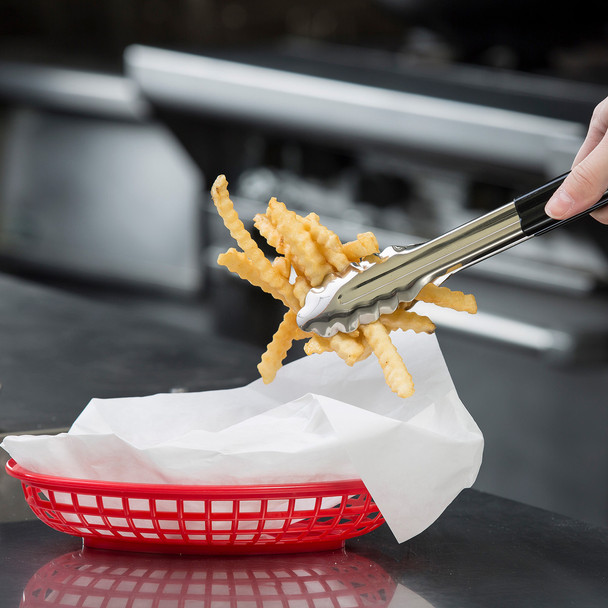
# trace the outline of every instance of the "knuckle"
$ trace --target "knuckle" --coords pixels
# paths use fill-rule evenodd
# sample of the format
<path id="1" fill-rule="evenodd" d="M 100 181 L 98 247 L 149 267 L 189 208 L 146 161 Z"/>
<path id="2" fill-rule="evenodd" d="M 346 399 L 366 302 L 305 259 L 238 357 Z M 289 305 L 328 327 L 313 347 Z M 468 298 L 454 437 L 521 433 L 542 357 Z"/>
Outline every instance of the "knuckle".
<path id="1" fill-rule="evenodd" d="M 605 128 L 608 123 L 608 98 L 597 105 L 593 111 L 590 121 L 590 128 L 595 129 L 601 130 L 605 130 Z"/>
<path id="2" fill-rule="evenodd" d="M 581 163 L 572 171 L 571 176 L 570 185 L 574 191 L 574 198 L 581 198 L 585 200 L 592 198 L 597 191 L 598 191 L 599 177 L 594 170 L 587 164 Z"/>

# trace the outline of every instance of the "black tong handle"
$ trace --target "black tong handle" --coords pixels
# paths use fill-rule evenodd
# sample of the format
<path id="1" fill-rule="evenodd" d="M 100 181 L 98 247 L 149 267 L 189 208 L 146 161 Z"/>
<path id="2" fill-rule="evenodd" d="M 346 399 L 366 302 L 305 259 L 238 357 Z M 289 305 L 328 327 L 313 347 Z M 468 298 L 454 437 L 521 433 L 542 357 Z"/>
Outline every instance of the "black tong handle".
<path id="1" fill-rule="evenodd" d="M 562 220 L 556 220 L 548 216 L 544 210 L 545 205 L 553 194 L 563 182 L 569 174 L 569 172 L 554 179 L 542 186 L 518 198 L 513 201 L 521 220 L 521 230 L 528 236 L 537 236 L 555 228 L 576 220 L 605 205 L 608 203 L 608 190 L 598 202 L 588 209 L 572 217 Z"/>

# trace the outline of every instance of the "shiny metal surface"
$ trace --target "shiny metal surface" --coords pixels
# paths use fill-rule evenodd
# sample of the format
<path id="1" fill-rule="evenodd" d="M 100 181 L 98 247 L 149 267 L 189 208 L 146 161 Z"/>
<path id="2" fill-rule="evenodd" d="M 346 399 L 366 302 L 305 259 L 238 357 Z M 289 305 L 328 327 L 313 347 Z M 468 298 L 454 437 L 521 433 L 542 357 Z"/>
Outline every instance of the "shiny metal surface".
<path id="1" fill-rule="evenodd" d="M 348 543 L 342 551 L 274 556 L 208 557 L 155 555 L 82 549 L 80 540 L 54 531 L 37 521 L 0 524 L 0 603 L 1 607 L 108 606 L 134 607 L 151 606 L 254 606 L 265 608 L 312 606 L 322 607 L 462 608 L 487 606 L 514 607 L 565 606 L 605 607 L 608 594 L 608 529 L 595 527 L 544 511 L 468 489 L 461 494 L 429 529 L 404 544 L 397 544 L 386 526 Z"/>
<path id="2" fill-rule="evenodd" d="M 549 173 L 554 170 L 557 154 L 565 149 L 573 154 L 582 141 L 584 129 L 577 123 L 518 112 L 347 82 L 282 70 L 138 45 L 132 45 L 125 50 L 126 73 L 152 102 L 187 111 L 249 121 L 304 133 L 308 137 L 331 138 L 335 141 L 361 144 L 380 143 L 398 148 L 412 147 L 418 151 L 432 151 L 518 167 L 538 168 Z"/>
<path id="3" fill-rule="evenodd" d="M 120 282 L 127 285 L 184 290 L 191 293 L 199 289 L 203 279 L 200 264 L 201 235 L 198 226 L 203 178 L 169 132 L 158 124 L 117 119 L 101 109 L 95 114 L 93 104 L 75 94 L 72 102 L 82 101 L 81 113 L 92 112 L 92 117 L 69 114 L 70 106 L 66 100 L 66 112 L 54 112 L 60 101 L 43 97 L 32 104 L 49 102 L 42 108 L 16 108 L 6 113 L 0 138 L 0 257 L 2 262 L 85 279 Z M 109 101 L 91 83 L 86 90 L 90 96 L 99 95 L 100 103 Z M 0 65 L 0 99 L 3 93 L 2 69 Z"/>
<path id="4" fill-rule="evenodd" d="M 353 268 L 337 279 L 336 284 L 331 280 L 319 288 L 312 289 L 307 296 L 305 304 L 298 315 L 298 323 L 305 331 L 314 331 L 325 337 L 333 335 L 339 331 L 348 332 L 354 331 L 359 325 L 375 321 L 382 314 L 390 314 L 402 303 L 410 303 L 427 283 L 441 283 L 452 274 L 527 239 L 521 229 L 520 218 L 513 203 L 509 203 L 428 242 L 410 247 L 393 247 L 381 252 L 378 263 Z"/>
<path id="5" fill-rule="evenodd" d="M 123 77 L 87 71 L 39 65 L 10 62 L 0 62 L 0 98 L 29 105 L 46 107 L 58 110 L 131 121 L 142 121 L 150 115 L 150 107 L 140 95 L 134 83 Z"/>

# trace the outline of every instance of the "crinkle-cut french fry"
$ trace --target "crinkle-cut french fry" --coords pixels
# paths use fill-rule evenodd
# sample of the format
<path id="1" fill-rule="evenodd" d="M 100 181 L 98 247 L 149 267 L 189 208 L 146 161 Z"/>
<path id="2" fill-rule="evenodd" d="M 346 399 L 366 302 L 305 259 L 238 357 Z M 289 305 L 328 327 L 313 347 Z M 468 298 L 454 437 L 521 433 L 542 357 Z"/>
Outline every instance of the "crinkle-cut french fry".
<path id="1" fill-rule="evenodd" d="M 429 317 L 417 314 L 416 312 L 403 310 L 397 310 L 391 314 L 381 316 L 379 320 L 389 331 L 394 331 L 399 329 L 404 330 L 412 330 L 418 333 L 424 332 L 429 334 L 434 332 L 436 327 Z"/>
<path id="2" fill-rule="evenodd" d="M 349 262 L 356 262 L 379 251 L 377 239 L 371 232 L 359 234 L 357 240 L 342 245 L 337 235 L 322 225 L 315 213 L 302 218 L 274 198 L 269 202 L 266 214 L 257 214 L 255 224 L 260 233 L 279 254 L 272 263 L 263 254 L 238 217 L 229 198 L 226 179 L 220 175 L 213 187 L 212 194 L 219 213 L 243 252 L 232 249 L 219 257 L 218 262 L 237 274 L 285 303 L 289 309 L 262 358 L 258 368 L 265 382 L 270 382 L 274 378 L 294 340 L 309 338 L 304 347 L 307 354 L 335 351 L 349 366 L 364 359 L 373 352 L 379 360 L 387 383 L 393 391 L 403 398 L 411 396 L 414 391 L 412 378 L 388 335 L 391 330 L 400 329 L 431 333 L 436 328 L 430 319 L 409 310 L 418 300 L 473 313 L 477 308 L 474 296 L 431 285 L 426 286 L 414 301 L 400 305 L 396 311 L 347 334 L 341 332 L 329 338 L 305 332 L 297 324 L 297 312 L 304 304 L 311 286 L 318 286 L 325 276 L 334 270 L 342 270 Z"/>
<path id="3" fill-rule="evenodd" d="M 434 304 L 443 307 L 448 307 L 458 311 L 467 312 L 473 314 L 477 312 L 477 304 L 474 296 L 470 294 L 465 294 L 459 291 L 453 291 L 446 287 L 439 286 L 429 283 L 422 289 L 416 297 L 416 300 Z"/>
<path id="4" fill-rule="evenodd" d="M 243 222 L 240 219 L 229 196 L 228 187 L 228 183 L 224 175 L 220 175 L 216 179 L 212 187 L 211 192 L 212 198 L 220 216 L 223 220 L 231 235 L 254 265 L 259 265 L 263 268 L 269 264 L 263 253 L 244 226 Z"/>
<path id="5" fill-rule="evenodd" d="M 373 351 L 371 347 L 367 341 L 363 338 L 361 339 L 363 346 L 363 350 L 356 360 L 355 359 L 355 363 L 357 363 L 366 359 L 371 355 Z"/>
<path id="6" fill-rule="evenodd" d="M 272 261 L 272 265 L 275 270 L 285 278 L 288 279 L 290 278 L 291 270 L 291 265 L 287 258 L 279 256 Z"/>
<path id="7" fill-rule="evenodd" d="M 338 355 L 349 362 L 349 366 L 366 358 L 371 352 L 366 343 L 362 343 L 360 336 L 360 332 L 357 330 L 348 334 L 336 334 L 341 337 L 334 340 L 332 345 L 332 338 L 326 338 L 322 337 L 317 334 L 307 334 L 311 336 L 304 346 L 304 350 L 307 355 L 339 351 Z M 344 336 L 348 337 L 345 340 Z"/>
<path id="8" fill-rule="evenodd" d="M 296 305 L 289 282 L 272 268 L 272 264 L 266 257 L 245 228 L 236 211 L 229 196 L 226 177 L 221 174 L 214 182 L 211 192 L 214 203 L 231 235 L 237 242 L 254 268 L 257 268 L 257 272 L 261 277 L 262 281 L 270 287 L 273 297 L 278 297 L 274 294 L 282 294 L 277 299 L 281 300 L 289 307 Z M 254 280 L 255 276 L 254 271 L 249 271 L 247 280 L 253 284 L 258 285 Z"/>
<path id="9" fill-rule="evenodd" d="M 352 366 L 364 355 L 365 347 L 360 337 L 353 337 L 352 335 L 340 332 L 328 338 L 318 337 L 322 341 L 327 341 L 330 349 L 337 353 L 339 357 L 343 359 L 347 365 Z"/>
<path id="10" fill-rule="evenodd" d="M 304 351 L 307 355 L 318 354 L 332 351 L 328 340 L 321 339 L 322 336 L 314 335 L 304 344 Z"/>
<path id="11" fill-rule="evenodd" d="M 310 285 L 304 276 L 297 276 L 293 285 L 293 292 L 299 303 L 300 307 L 304 305 L 307 293 L 310 289 Z"/>
<path id="12" fill-rule="evenodd" d="M 412 378 L 403 361 L 389 337 L 389 333 L 382 323 L 376 321 L 366 325 L 362 325 L 361 329 L 365 339 L 369 344 L 380 363 L 387 383 L 391 390 L 401 397 L 404 398 L 410 397 L 414 392 L 414 386 Z"/>
<path id="13" fill-rule="evenodd" d="M 349 260 L 351 262 L 356 262 L 365 257 L 379 252 L 379 246 L 375 235 L 371 232 L 359 233 L 356 240 L 347 242 L 343 246 L 343 252 Z"/>
<path id="14" fill-rule="evenodd" d="M 269 218 L 264 214 L 259 213 L 254 216 L 254 225 L 270 246 L 273 247 L 279 254 L 289 257 L 289 252 L 288 247 L 284 240 L 283 236 Z"/>
<path id="15" fill-rule="evenodd" d="M 281 368 L 288 351 L 291 347 L 293 340 L 303 333 L 298 326 L 296 320 L 296 313 L 290 310 L 285 313 L 284 317 L 266 350 L 263 354 L 260 362 L 257 367 L 259 371 L 264 383 L 268 384 L 275 378 L 277 371 Z"/>
<path id="16" fill-rule="evenodd" d="M 217 261 L 218 265 L 223 265 L 243 279 L 260 288 L 282 302 L 289 308 L 298 308 L 299 302 L 293 292 L 293 287 L 286 278 L 281 275 L 272 266 L 268 261 L 268 269 L 264 271 L 259 268 L 248 258 L 244 252 L 240 252 L 233 248 L 224 253 L 219 255 Z"/>
<path id="17" fill-rule="evenodd" d="M 293 265 L 297 273 L 305 276 L 312 286 L 318 286 L 326 275 L 333 270 L 327 262 L 301 220 L 296 213 L 287 209 L 284 204 L 273 198 L 269 202 L 266 214 L 281 233 L 288 246 Z"/>
<path id="18" fill-rule="evenodd" d="M 337 234 L 332 231 L 320 223 L 319 215 L 311 213 L 304 218 L 304 222 L 314 240 L 330 265 L 338 271 L 342 271 L 348 266 L 350 262 L 347 256 L 342 252 L 343 246 Z"/>
<path id="19" fill-rule="evenodd" d="M 410 309 L 415 305 L 416 301 L 417 300 L 411 300 L 413 301 L 405 302 L 401 302 L 398 306 L 398 310 L 404 310 L 406 311 Z"/>

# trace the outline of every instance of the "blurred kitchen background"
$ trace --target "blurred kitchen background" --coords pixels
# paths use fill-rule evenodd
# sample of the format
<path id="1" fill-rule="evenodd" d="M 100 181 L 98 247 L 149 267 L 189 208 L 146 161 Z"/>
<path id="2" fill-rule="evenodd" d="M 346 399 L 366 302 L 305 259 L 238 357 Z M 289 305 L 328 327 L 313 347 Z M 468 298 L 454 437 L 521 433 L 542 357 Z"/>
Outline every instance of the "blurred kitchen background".
<path id="1" fill-rule="evenodd" d="M 0 7 L 0 271 L 195 332 L 236 336 L 263 349 L 278 321 L 281 308 L 214 265 L 217 253 L 232 245 L 209 202 L 208 190 L 217 173 L 226 173 L 238 208 L 246 222 L 275 195 L 291 208 L 315 212 L 345 240 L 371 228 L 383 245 L 419 242 L 458 225 L 568 170 L 595 105 L 608 94 L 608 14 L 604 3 L 582 0 L 568 10 L 549 10 L 541 1 L 321 0 L 287 3 L 276 0 L 110 0 L 95 3 L 70 0 L 2 0 Z M 480 311 L 476 317 L 434 309 L 440 341 L 458 392 L 486 436 L 485 460 L 476 488 L 607 526 L 608 522 L 608 228 L 586 219 L 492 258 L 449 280 L 448 286 L 476 294 Z"/>

